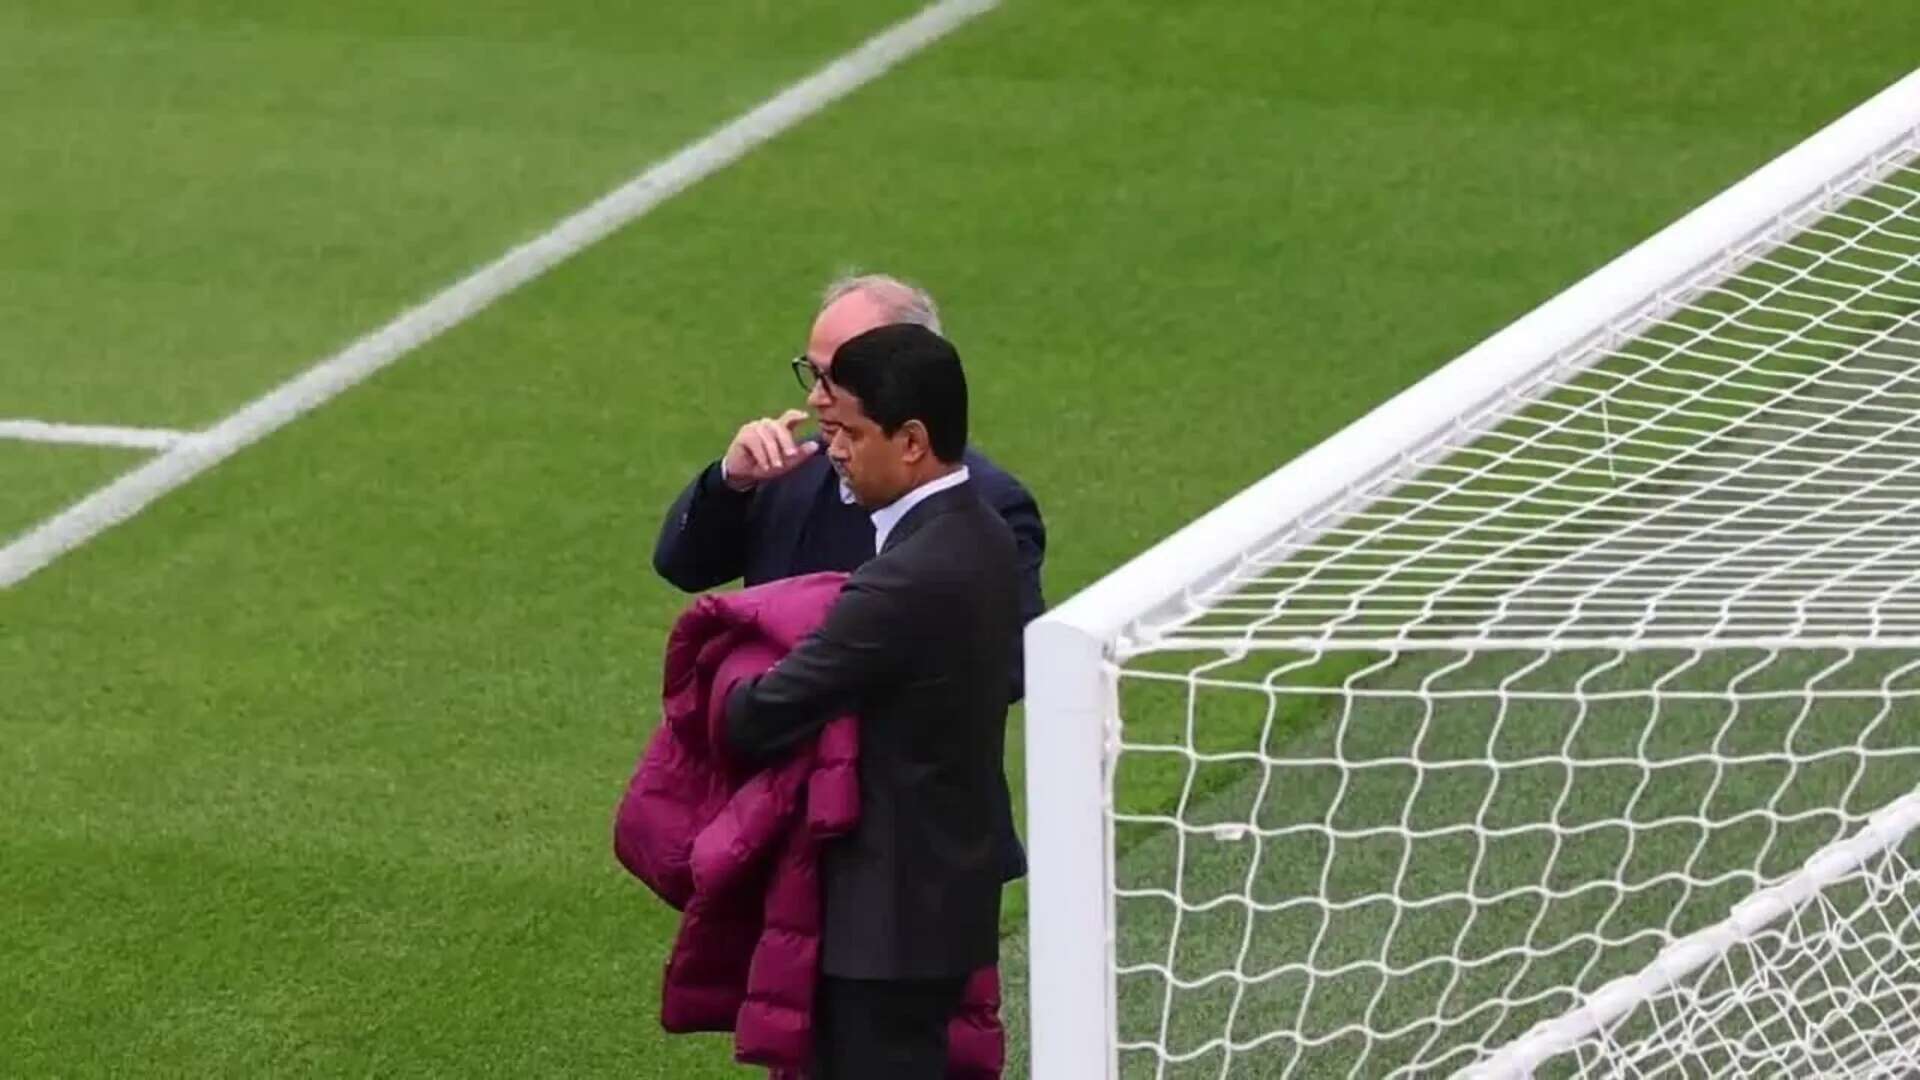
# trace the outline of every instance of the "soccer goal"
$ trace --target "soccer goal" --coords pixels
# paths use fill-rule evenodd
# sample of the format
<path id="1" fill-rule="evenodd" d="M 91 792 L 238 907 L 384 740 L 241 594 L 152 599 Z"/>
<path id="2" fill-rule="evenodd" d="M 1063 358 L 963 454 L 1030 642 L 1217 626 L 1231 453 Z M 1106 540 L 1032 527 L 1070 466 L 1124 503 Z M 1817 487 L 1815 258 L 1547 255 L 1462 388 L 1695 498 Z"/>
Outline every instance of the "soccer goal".
<path id="1" fill-rule="evenodd" d="M 1882 1076 L 1920 1072 L 1920 526 L 1920 71 L 1034 623 L 1028 633 L 1033 1075 L 1041 1080 L 1120 1077 Z"/>

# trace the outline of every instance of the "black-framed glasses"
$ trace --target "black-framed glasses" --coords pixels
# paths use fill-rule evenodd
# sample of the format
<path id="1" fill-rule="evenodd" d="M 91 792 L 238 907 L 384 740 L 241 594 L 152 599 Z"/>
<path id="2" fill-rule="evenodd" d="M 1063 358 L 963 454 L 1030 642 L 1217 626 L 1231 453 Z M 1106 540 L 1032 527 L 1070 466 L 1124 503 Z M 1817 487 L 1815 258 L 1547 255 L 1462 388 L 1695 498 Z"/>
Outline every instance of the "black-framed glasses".
<path id="1" fill-rule="evenodd" d="M 832 385 L 827 372 L 812 362 L 805 354 L 794 357 L 791 366 L 802 389 L 809 393 L 818 385 L 823 385 L 828 394 L 832 394 Z"/>

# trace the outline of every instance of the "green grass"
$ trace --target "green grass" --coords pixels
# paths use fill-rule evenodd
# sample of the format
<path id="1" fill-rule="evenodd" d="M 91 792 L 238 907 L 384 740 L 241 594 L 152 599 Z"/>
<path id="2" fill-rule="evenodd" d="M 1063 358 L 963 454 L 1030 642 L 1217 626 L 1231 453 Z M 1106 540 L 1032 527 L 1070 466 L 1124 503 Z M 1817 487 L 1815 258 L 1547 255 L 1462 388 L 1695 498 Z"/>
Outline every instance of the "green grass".
<path id="1" fill-rule="evenodd" d="M 32 1 L 0 9 L 0 127 L 10 134 L 0 162 L 0 312 L 13 362 L 0 363 L 0 401 L 16 413 L 120 423 L 189 426 L 210 422 L 570 211 L 913 8 L 905 0 L 679 5 L 378 3 L 239 5 L 212 0 L 114 1 L 79 5 Z"/>
<path id="2" fill-rule="evenodd" d="M 107 448 L 19 443 L 0 441 L 0 544 L 140 462 L 140 453 Z"/>
<path id="3" fill-rule="evenodd" d="M 1014 2 L 322 410 L 0 597 L 0 992 L 0 1058 L 18 1075 L 731 1075 L 724 1040 L 664 1038 L 653 1016 L 674 918 L 614 865 L 606 840 L 611 809 L 655 714 L 660 640 L 683 600 L 652 577 L 646 559 L 666 500 L 746 416 L 791 404 L 790 356 L 823 279 L 852 264 L 893 268 L 935 288 L 974 377 L 978 443 L 1036 490 L 1050 523 L 1049 593 L 1057 600 L 1389 395 L 1904 72 L 1920 18 L 1907 4 L 1628 4 L 1593 12 L 1489 2 L 1464 11 L 1412 4 Z M 0 114 L 25 150 L 0 164 L 1 411 L 103 423 L 192 423 L 214 417 L 907 7 L 728 3 L 622 15 L 609 10 L 296 5 L 272 16 L 214 5 L 74 19 L 52 4 L 0 15 Z"/>

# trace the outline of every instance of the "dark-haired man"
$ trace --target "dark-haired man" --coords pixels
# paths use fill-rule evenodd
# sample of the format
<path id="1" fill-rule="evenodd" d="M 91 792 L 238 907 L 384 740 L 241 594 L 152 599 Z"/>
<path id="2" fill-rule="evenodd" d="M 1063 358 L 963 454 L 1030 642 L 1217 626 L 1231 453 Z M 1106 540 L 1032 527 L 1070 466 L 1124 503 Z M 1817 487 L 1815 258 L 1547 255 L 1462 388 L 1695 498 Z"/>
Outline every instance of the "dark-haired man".
<path id="1" fill-rule="evenodd" d="M 822 628 L 764 677 L 740 685 L 727 704 L 727 735 L 732 751 L 749 762 L 773 760 L 847 708 L 860 716 L 860 820 L 853 833 L 822 851 L 823 935 L 815 1013 L 818 1076 L 831 1080 L 939 1078 L 946 1072 L 946 1025 L 972 972 L 996 961 L 1001 872 L 999 845 L 1007 678 L 1021 627 L 1019 557 L 1011 529 L 981 498 L 964 463 L 968 394 L 958 355 L 944 339 L 922 326 L 889 324 L 842 344 L 832 363 L 834 435 L 826 450 L 874 526 L 877 555 L 851 575 Z"/>

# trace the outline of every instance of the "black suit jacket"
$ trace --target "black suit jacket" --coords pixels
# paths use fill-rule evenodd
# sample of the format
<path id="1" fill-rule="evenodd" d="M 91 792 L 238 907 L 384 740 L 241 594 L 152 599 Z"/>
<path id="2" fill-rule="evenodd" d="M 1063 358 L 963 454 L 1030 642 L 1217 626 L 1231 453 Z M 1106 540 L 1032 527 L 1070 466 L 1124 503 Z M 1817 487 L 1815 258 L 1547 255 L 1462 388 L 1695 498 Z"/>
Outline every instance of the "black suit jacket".
<path id="1" fill-rule="evenodd" d="M 739 685 L 727 703 L 727 737 L 735 755 L 763 764 L 813 735 L 833 716 L 851 708 L 860 716 L 860 819 L 853 833 L 823 850 L 824 932 L 821 971 L 841 978 L 898 979 L 964 976 L 996 960 L 1001 879 L 999 798 L 1004 789 L 1005 689 L 1013 642 L 1020 637 L 1019 555 L 1012 532 L 968 482 L 926 498 L 897 523 L 882 553 L 852 574 L 822 627 L 765 676 Z"/>
<path id="2" fill-rule="evenodd" d="M 839 503 L 833 496 L 839 484 L 822 448 L 797 469 L 748 493 L 735 492 L 722 483 L 718 461 L 707 466 L 679 495 L 663 520 L 652 561 L 661 577 L 686 592 L 699 592 L 742 578 L 747 586 L 821 570 L 852 571 L 873 556 L 871 526 L 866 526 L 866 542 L 822 547 L 834 530 L 822 527 L 822 514 L 844 514 L 866 521 L 865 511 Z M 981 498 L 1005 520 L 1017 540 L 1022 624 L 1044 612 L 1041 576 L 1046 540 L 1044 524 L 1035 500 L 1018 480 L 970 448 L 962 459 Z M 1009 700 L 1018 701 L 1023 694 L 1022 655 L 1016 644 Z"/>
<path id="3" fill-rule="evenodd" d="M 688 592 L 702 591 L 742 577 L 748 586 L 822 570 L 852 572 L 874 557 L 872 526 L 865 511 L 838 500 L 838 478 L 822 449 L 794 471 L 742 494 L 722 482 L 718 461 L 709 465 L 679 494 L 663 521 L 652 558 L 655 569 L 667 581 Z M 978 497 L 1002 517 L 1015 536 L 1020 587 L 1019 609 L 1022 626 L 1045 611 L 1040 580 L 1047 536 L 1037 503 L 1019 481 L 970 447 L 962 458 Z M 1007 881 L 1024 876 L 1028 865 L 1013 821 L 1011 796 L 1003 783 L 997 815 L 1001 823 L 1002 874 Z M 1017 703 L 1023 695 L 1024 653 L 1020 639 L 1012 641 L 1008 701 Z"/>

